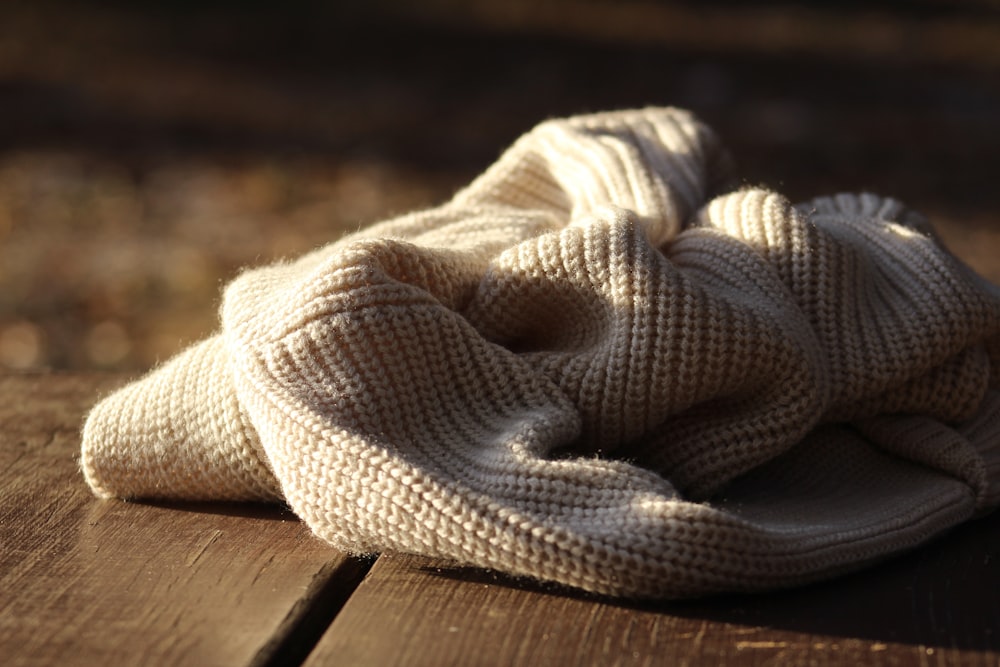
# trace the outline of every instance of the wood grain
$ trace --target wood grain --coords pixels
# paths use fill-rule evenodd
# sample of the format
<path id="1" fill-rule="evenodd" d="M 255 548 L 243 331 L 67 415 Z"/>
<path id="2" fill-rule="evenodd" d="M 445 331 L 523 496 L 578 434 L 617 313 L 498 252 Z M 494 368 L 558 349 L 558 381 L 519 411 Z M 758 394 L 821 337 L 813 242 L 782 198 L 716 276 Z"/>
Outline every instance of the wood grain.
<path id="1" fill-rule="evenodd" d="M 936 543 L 868 570 L 819 585 L 765 595 L 723 597 L 702 601 L 640 605 L 605 600 L 406 555 L 382 555 L 331 626 L 306 664 L 397 665 L 756 665 L 760 664 L 997 665 L 1000 658 L 1000 515 L 967 524 Z"/>
<path id="2" fill-rule="evenodd" d="M 84 411 L 101 393 L 122 382 L 122 377 L 93 375 L 22 375 L 0 377 L 0 654 L 5 665 L 88 664 L 136 664 L 233 665 L 295 662 L 297 651 L 309 650 L 309 632 L 320 633 L 332 614 L 368 567 L 340 554 L 313 538 L 294 516 L 277 508 L 251 505 L 149 505 L 97 500 L 91 495 L 78 469 L 79 430 Z"/>

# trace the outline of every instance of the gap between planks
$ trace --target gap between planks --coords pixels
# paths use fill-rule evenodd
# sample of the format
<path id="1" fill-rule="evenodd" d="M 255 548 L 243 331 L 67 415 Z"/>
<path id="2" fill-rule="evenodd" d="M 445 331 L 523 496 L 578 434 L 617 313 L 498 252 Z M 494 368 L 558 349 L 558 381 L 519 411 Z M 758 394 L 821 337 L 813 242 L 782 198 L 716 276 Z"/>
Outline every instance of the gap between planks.
<path id="1" fill-rule="evenodd" d="M 275 632 L 271 641 L 264 645 L 250 663 L 250 667 L 282 667 L 301 664 L 306 660 L 330 625 L 370 570 L 375 561 L 375 556 L 368 558 L 353 557 L 331 563 L 315 575 L 305 593 Z"/>

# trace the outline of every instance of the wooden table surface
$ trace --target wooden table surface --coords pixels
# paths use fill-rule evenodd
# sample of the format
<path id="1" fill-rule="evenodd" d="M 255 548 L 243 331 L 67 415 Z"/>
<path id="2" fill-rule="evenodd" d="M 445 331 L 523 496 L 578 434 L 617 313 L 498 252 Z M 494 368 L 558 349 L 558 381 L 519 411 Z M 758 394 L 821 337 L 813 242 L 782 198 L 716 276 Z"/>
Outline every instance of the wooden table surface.
<path id="1" fill-rule="evenodd" d="M 1000 665 L 1000 513 L 968 524 L 925 547 L 862 572 L 822 584 L 771 594 L 651 605 L 609 600 L 407 555 L 383 554 L 373 561 L 347 557 L 315 539 L 294 516 L 278 508 L 248 505 L 167 505 L 102 501 L 92 497 L 78 469 L 79 426 L 93 400 L 126 380 L 124 376 L 90 373 L 0 375 L 0 663 L 7 665 L 656 665 L 868 664 L 885 665 Z"/>
<path id="2" fill-rule="evenodd" d="M 763 595 L 635 605 L 405 555 L 350 558 L 314 538 L 292 514 L 266 505 L 156 505 L 93 498 L 78 468 L 84 413 L 128 377 L 91 368 L 144 369 L 213 323 L 219 283 L 240 265 L 301 252 L 365 221 L 439 201 L 492 161 L 506 143 L 544 117 L 643 104 L 676 104 L 698 110 L 741 159 L 741 178 L 774 185 L 794 199 L 840 190 L 868 189 L 897 196 L 930 215 L 944 242 L 983 275 L 1000 284 L 1000 17 L 988 1 L 889 3 L 889 9 L 869 10 L 867 3 L 811 3 L 805 10 L 778 13 L 764 3 L 452 2 L 358 4 L 357 15 L 304 11 L 309 3 L 155 3 L 150 15 L 126 2 L 89 7 L 54 0 L 0 5 L 0 665 L 1000 665 L 1000 513 L 959 527 L 931 544 L 858 573 L 817 585 Z M 360 11 L 361 4 L 396 8 L 393 20 Z"/>

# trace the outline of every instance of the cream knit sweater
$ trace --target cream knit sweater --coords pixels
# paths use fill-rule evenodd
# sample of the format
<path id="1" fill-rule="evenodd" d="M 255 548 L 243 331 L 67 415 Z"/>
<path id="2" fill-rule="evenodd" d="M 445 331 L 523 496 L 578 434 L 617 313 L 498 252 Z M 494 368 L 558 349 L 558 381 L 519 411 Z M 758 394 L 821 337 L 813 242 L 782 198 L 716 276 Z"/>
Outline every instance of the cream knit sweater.
<path id="1" fill-rule="evenodd" d="M 730 166 L 712 133 L 689 114 L 675 109 L 646 109 L 547 121 L 515 143 L 490 169 L 445 205 L 373 226 L 294 261 L 245 272 L 226 289 L 219 333 L 96 405 L 84 428 L 82 469 L 100 497 L 285 500 L 321 539 L 353 553 L 397 550 L 434 556 L 614 595 L 672 597 L 773 588 L 826 577 L 913 546 L 1000 503 L 1000 290 L 982 281 L 941 248 L 924 222 L 891 198 L 845 194 L 794 205 L 767 189 L 726 190 Z"/>

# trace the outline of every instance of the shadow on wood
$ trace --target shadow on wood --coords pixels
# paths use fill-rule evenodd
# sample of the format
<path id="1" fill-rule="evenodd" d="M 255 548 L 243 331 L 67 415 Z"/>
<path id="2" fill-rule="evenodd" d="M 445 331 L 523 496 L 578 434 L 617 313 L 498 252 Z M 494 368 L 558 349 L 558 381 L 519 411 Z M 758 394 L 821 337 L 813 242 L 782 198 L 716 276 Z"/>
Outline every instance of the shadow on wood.
<path id="1" fill-rule="evenodd" d="M 552 584 L 516 579 L 500 573 L 436 563 L 418 566 L 419 571 L 429 576 L 483 585 L 503 586 L 539 595 L 575 598 L 627 610 L 652 612 L 690 619 L 824 636 L 976 651 L 996 651 L 1000 642 L 1000 566 L 1000 513 L 961 526 L 944 536 L 911 552 L 854 573 L 807 586 L 764 594 L 728 595 L 699 600 L 653 603 L 624 601 L 586 594 Z"/>

